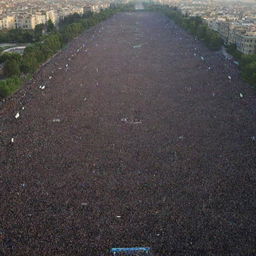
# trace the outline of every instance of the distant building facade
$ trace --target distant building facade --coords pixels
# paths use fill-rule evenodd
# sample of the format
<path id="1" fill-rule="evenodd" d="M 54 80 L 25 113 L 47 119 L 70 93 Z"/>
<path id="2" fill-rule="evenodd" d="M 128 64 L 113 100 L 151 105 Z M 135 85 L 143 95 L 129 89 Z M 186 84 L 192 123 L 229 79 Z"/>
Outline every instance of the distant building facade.
<path id="1" fill-rule="evenodd" d="M 0 17 L 0 30 L 7 29 L 7 30 L 15 28 L 15 16 L 11 16 L 8 15 Z"/>
<path id="2" fill-rule="evenodd" d="M 247 32 L 247 33 L 243 35 L 244 34 L 237 34 L 236 39 L 236 43 L 237 49 L 241 52 L 245 54 L 256 54 L 256 33 L 254 32 Z"/>

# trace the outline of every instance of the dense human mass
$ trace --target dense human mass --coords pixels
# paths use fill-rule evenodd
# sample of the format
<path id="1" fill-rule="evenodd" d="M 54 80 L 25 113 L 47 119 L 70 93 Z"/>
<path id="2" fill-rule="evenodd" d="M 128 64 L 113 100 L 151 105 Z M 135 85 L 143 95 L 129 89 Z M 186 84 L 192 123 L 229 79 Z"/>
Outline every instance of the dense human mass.
<path id="1" fill-rule="evenodd" d="M 256 217 L 255 212 L 256 126 L 255 121 L 256 107 L 255 92 L 239 78 L 237 67 L 234 63 L 224 59 L 220 52 L 211 52 L 203 44 L 181 29 L 165 16 L 155 13 L 137 12 L 118 14 L 89 30 L 69 44 L 65 49 L 43 66 L 30 83 L 26 84 L 18 93 L 1 105 L 0 180 L 1 205 L 0 252 L 4 255 L 108 255 L 110 247 L 143 246 L 151 247 L 156 255 L 204 255 L 253 254 L 255 250 Z"/>

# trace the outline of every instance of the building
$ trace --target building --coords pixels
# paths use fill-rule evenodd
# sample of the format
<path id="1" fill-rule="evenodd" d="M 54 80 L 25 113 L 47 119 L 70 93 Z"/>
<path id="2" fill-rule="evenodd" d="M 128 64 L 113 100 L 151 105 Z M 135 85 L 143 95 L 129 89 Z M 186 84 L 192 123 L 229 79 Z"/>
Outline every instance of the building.
<path id="1" fill-rule="evenodd" d="M 37 20 L 36 15 L 28 14 L 29 13 L 25 13 L 21 14 L 18 14 L 15 18 L 15 26 L 16 28 L 27 29 L 34 29 L 37 24 Z"/>
<path id="2" fill-rule="evenodd" d="M 59 23 L 58 22 L 58 17 L 57 13 L 53 10 L 47 10 L 49 11 L 45 11 L 46 21 L 50 20 L 55 24 Z"/>
<path id="3" fill-rule="evenodd" d="M 14 29 L 15 27 L 15 16 L 11 16 L 8 15 L 0 17 L 0 30 L 5 29 Z"/>
<path id="4" fill-rule="evenodd" d="M 45 24 L 48 20 L 46 15 L 42 13 L 38 12 L 34 14 L 35 20 L 35 25 L 40 24 Z"/>
<path id="5" fill-rule="evenodd" d="M 87 5 L 83 7 L 83 13 L 90 12 L 92 12 L 91 6 L 89 5 Z"/>
<path id="6" fill-rule="evenodd" d="M 58 21 L 58 15 L 52 10 L 48 11 L 42 11 L 34 12 L 33 14 L 27 13 L 20 13 L 16 15 L 15 20 L 15 28 L 28 29 L 34 29 L 36 25 L 41 24 L 46 24 L 48 20 L 52 20 L 52 21 L 55 25 Z"/>
<path id="7" fill-rule="evenodd" d="M 91 6 L 91 11 L 95 13 L 99 13 L 101 8 L 100 9 L 100 5 L 96 4 L 92 5 Z"/>
<path id="8" fill-rule="evenodd" d="M 97 13 L 106 8 L 110 6 L 109 2 L 104 3 L 102 2 L 98 2 L 92 3 L 91 1 L 87 2 L 83 2 L 82 0 L 78 0 L 76 5 L 67 0 L 63 1 L 57 1 L 52 3 L 52 1 L 48 0 L 43 3 L 40 1 L 27 1 L 21 2 L 16 0 L 12 0 L 11 5 L 5 1 L 5 0 L 0 0 L 0 30 L 5 29 L 7 30 L 16 28 L 23 29 L 34 29 L 36 25 L 41 24 L 46 24 L 49 19 L 56 25 L 67 16 L 77 13 L 77 14 L 82 15 L 86 12 L 91 11 Z M 1 7 L 1 1 L 4 3 Z"/>
<path id="9" fill-rule="evenodd" d="M 237 50 L 245 54 L 256 54 L 256 32 L 247 32 L 244 34 L 237 34 L 236 37 L 236 42 Z"/>
<path id="10" fill-rule="evenodd" d="M 239 23 L 231 23 L 229 27 L 229 33 L 228 40 L 227 44 L 236 44 L 237 36 L 238 35 L 240 35 L 246 33 L 247 27 Z"/>
<path id="11" fill-rule="evenodd" d="M 225 42 L 223 43 L 228 43 L 229 31 L 229 24 L 231 23 L 224 21 L 220 21 L 218 24 L 218 32 L 223 40 Z"/>
<path id="12" fill-rule="evenodd" d="M 218 27 L 219 29 L 218 22 L 214 19 L 204 18 L 203 20 L 206 22 L 209 28 L 217 32 L 218 32 Z"/>

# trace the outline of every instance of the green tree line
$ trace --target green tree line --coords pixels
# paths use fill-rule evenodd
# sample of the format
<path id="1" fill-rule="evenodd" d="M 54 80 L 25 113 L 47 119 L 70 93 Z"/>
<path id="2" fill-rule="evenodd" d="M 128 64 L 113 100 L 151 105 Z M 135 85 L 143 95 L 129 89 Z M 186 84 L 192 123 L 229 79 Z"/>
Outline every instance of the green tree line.
<path id="1" fill-rule="evenodd" d="M 255 87 L 256 87 L 256 54 L 245 55 L 238 51 L 235 44 L 232 44 L 227 46 L 227 52 L 233 56 L 239 63 L 239 66 L 241 73 L 243 79 Z"/>

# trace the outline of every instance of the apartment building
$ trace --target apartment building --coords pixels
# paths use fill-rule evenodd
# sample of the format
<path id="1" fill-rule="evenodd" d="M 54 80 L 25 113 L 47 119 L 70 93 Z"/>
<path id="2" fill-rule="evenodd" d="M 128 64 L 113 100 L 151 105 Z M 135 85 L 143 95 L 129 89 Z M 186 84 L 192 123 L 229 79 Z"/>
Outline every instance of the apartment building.
<path id="1" fill-rule="evenodd" d="M 237 35 L 245 34 L 247 29 L 247 27 L 239 23 L 231 23 L 229 27 L 229 34 L 227 44 L 236 44 L 237 39 Z"/>
<path id="2" fill-rule="evenodd" d="M 105 4 L 101 3 L 103 4 L 98 4 L 88 5 L 84 7 L 84 13 L 90 11 L 95 13 L 99 13 L 101 9 L 105 9 L 109 7 L 111 5 L 108 3 L 103 3 Z"/>
<path id="3" fill-rule="evenodd" d="M 57 24 L 59 19 L 58 18 L 57 12 L 54 10 L 47 10 L 49 11 L 45 11 L 44 13 L 46 17 L 46 21 L 50 20 L 55 24 Z"/>
<path id="4" fill-rule="evenodd" d="M 76 5 L 72 4 L 68 1 L 63 2 L 61 1 L 55 3 L 45 2 L 42 6 L 42 2 L 38 2 L 36 1 L 32 3 L 28 1 L 25 5 L 20 2 L 16 2 L 10 7 L 4 2 L 4 11 L 3 15 L 0 8 L 0 29 L 12 29 L 16 28 L 27 29 L 34 29 L 36 25 L 41 24 L 45 24 L 49 19 L 56 25 L 62 19 L 66 16 L 71 15 L 75 13 L 82 15 L 87 11 L 91 11 L 97 13 L 102 9 L 104 9 L 110 6 L 109 2 L 105 3 L 99 2 L 91 3 L 93 2 L 86 2 L 80 1 L 80 3 Z"/>
<path id="5" fill-rule="evenodd" d="M 236 34 L 236 43 L 237 49 L 241 52 L 245 54 L 256 54 L 256 32 L 247 32 L 244 34 Z"/>
<path id="6" fill-rule="evenodd" d="M 40 11 L 33 13 L 35 14 L 25 13 L 20 13 L 16 15 L 15 20 L 15 28 L 28 29 L 34 29 L 36 25 L 40 24 L 44 24 L 48 22 L 47 21 L 51 19 L 54 24 L 56 24 L 58 21 L 58 15 L 52 10 L 48 10 L 50 11 Z"/>
<path id="7" fill-rule="evenodd" d="M 219 28 L 218 23 L 215 19 L 203 18 L 203 21 L 207 24 L 209 28 L 215 31 L 218 31 L 218 26 Z"/>
<path id="8" fill-rule="evenodd" d="M 45 24 L 47 21 L 48 20 L 46 15 L 40 12 L 38 12 L 34 14 L 35 20 L 35 25 L 40 24 Z"/>
<path id="9" fill-rule="evenodd" d="M 225 21 L 221 21 L 219 22 L 218 23 L 218 31 L 220 35 L 224 42 L 224 43 L 228 43 L 229 33 L 229 25 L 230 23 Z"/>
<path id="10" fill-rule="evenodd" d="M 73 7 L 72 9 L 72 13 L 77 13 L 81 15 L 84 14 L 84 9 L 81 7 Z"/>
<path id="11" fill-rule="evenodd" d="M 17 15 L 16 14 L 15 21 L 15 26 L 16 28 L 27 29 L 34 29 L 37 23 L 37 19 L 36 16 L 38 15 L 34 15 L 26 13 L 21 13 Z"/>
<path id="12" fill-rule="evenodd" d="M 96 4 L 92 5 L 91 6 L 91 11 L 95 13 L 99 13 L 101 8 L 100 5 Z"/>
<path id="13" fill-rule="evenodd" d="M 69 8 L 61 8 L 63 9 L 58 9 L 57 11 L 57 15 L 59 20 L 63 20 L 66 16 L 73 14 L 72 10 Z"/>
<path id="14" fill-rule="evenodd" d="M 5 29 L 11 29 L 15 28 L 15 16 L 7 15 L 5 16 L 0 16 L 0 30 Z"/>
<path id="15" fill-rule="evenodd" d="M 86 13 L 87 12 L 91 12 L 92 10 L 90 5 L 87 5 L 83 7 L 83 12 Z"/>

